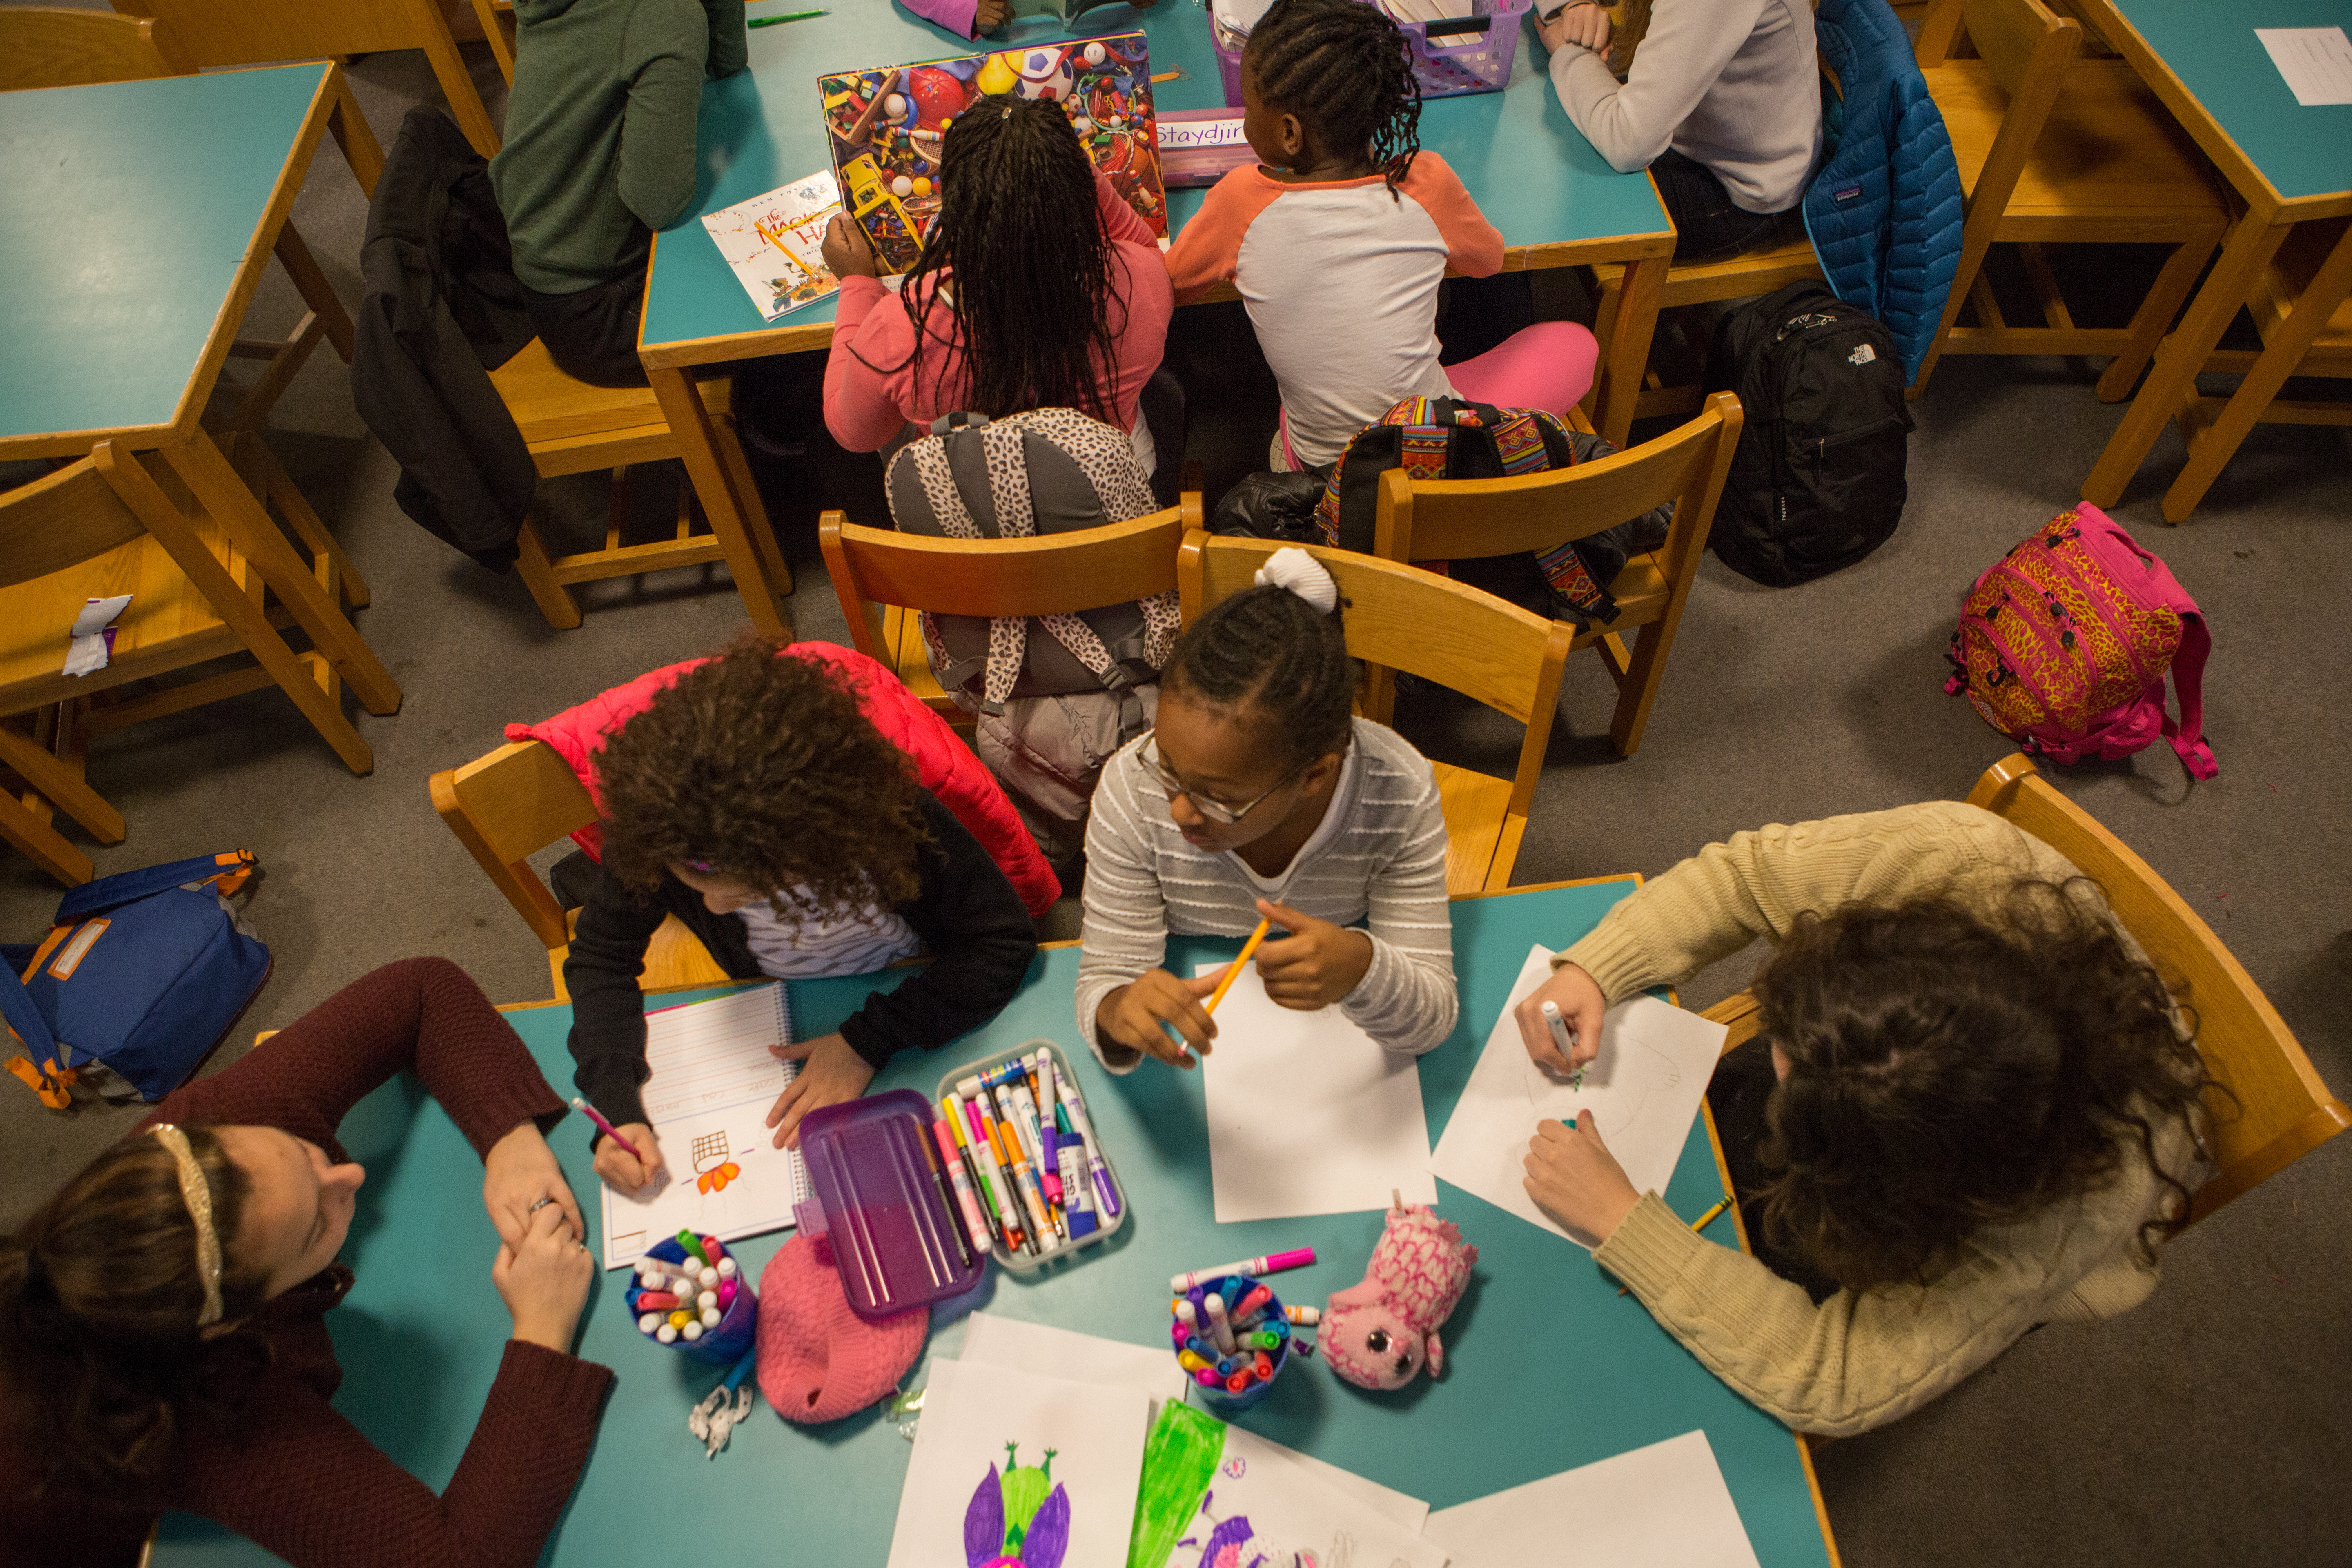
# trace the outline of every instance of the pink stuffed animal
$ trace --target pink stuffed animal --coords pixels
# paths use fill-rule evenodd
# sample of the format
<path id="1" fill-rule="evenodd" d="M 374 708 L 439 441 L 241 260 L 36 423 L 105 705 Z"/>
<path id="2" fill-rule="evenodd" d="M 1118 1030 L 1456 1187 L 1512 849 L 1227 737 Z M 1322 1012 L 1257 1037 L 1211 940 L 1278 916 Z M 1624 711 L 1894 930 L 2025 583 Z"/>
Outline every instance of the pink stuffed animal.
<path id="1" fill-rule="evenodd" d="M 1443 1374 L 1444 1349 L 1437 1331 L 1459 1302 L 1478 1256 L 1476 1248 L 1463 1242 L 1457 1226 L 1439 1219 L 1426 1205 L 1405 1205 L 1392 1194 L 1393 1205 L 1361 1283 L 1331 1295 L 1323 1315 L 1318 1347 L 1339 1375 L 1366 1389 L 1394 1390 L 1410 1382 L 1425 1362 L 1433 1377 Z"/>

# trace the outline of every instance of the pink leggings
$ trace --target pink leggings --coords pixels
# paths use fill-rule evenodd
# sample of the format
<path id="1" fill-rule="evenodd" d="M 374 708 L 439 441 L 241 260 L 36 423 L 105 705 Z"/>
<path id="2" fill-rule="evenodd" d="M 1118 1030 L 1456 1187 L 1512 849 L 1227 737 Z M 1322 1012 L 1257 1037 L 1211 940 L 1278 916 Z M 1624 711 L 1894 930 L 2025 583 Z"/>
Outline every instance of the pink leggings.
<path id="1" fill-rule="evenodd" d="M 1585 395 L 1593 383 L 1599 347 L 1591 332 L 1579 323 L 1543 321 L 1521 330 L 1487 353 L 1444 368 L 1460 398 L 1500 407 L 1535 408 L 1563 416 Z"/>

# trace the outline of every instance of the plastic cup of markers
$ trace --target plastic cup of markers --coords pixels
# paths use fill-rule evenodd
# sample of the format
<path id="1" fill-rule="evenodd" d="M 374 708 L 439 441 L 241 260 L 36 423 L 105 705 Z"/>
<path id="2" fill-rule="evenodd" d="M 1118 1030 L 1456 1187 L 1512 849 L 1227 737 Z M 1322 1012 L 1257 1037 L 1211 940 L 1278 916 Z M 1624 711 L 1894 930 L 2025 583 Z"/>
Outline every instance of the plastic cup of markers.
<path id="1" fill-rule="evenodd" d="M 1292 1355 L 1292 1331 L 1278 1296 L 1269 1296 L 1258 1322 L 1234 1330 L 1238 1341 L 1246 1342 L 1262 1331 L 1275 1332 L 1278 1347 L 1265 1352 L 1270 1360 L 1269 1373 L 1262 1378 L 1252 1377 L 1238 1393 L 1223 1383 L 1202 1384 L 1191 1368 L 1184 1373 L 1211 1411 L 1228 1415 L 1245 1412 L 1263 1401 Z M 1192 1302 L 1197 1321 L 1205 1325 L 1207 1316 L 1202 1303 L 1207 1294 L 1217 1293 L 1226 1303 L 1237 1303 L 1260 1283 L 1243 1276 L 1229 1276 L 1220 1280 L 1207 1281 L 1180 1295 Z M 1193 1337 L 1205 1343 L 1210 1337 L 1195 1330 Z M 1244 1351 L 1253 1352 L 1258 1348 L 1244 1343 Z M 1181 1322 L 1171 1314 L 1171 1326 Z M 1175 1348 L 1181 1356 L 1184 1347 L 1180 1343 Z"/>
<path id="2" fill-rule="evenodd" d="M 689 1341 L 682 1335 L 664 1347 L 653 1335 L 639 1334 L 647 1344 L 682 1353 L 691 1359 L 731 1367 L 752 1345 L 756 1334 L 757 1301 L 749 1279 L 739 1267 L 736 1292 L 717 1326 L 704 1330 L 698 1337 Z M 668 1263 L 684 1263 L 687 1255 L 684 1248 L 674 1237 L 661 1240 L 646 1248 L 646 1256 Z M 623 1299 L 634 1331 L 639 1313 L 637 1299 L 646 1290 L 634 1281 L 624 1290 Z"/>

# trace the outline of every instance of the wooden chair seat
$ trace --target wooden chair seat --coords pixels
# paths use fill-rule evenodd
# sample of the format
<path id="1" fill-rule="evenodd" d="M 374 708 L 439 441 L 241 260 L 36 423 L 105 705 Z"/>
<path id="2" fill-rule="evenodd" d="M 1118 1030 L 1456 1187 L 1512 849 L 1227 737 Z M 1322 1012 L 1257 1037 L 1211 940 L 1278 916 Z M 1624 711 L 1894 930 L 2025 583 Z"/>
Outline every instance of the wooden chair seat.
<path id="1" fill-rule="evenodd" d="M 732 979 L 688 928 L 674 915 L 666 916 L 650 941 L 638 983 L 642 992 L 729 984 Z M 568 944 L 548 950 L 553 1002 L 567 1005 L 571 998 L 563 979 L 563 966 L 568 954 Z M 579 910 L 567 911 L 566 929 L 576 930 Z"/>
<path id="2" fill-rule="evenodd" d="M 2017 179 L 1994 233 L 1995 241 L 2083 241 L 2095 230 L 2109 242 L 2176 241 L 2218 231 L 2229 216 L 2201 153 L 2124 60 L 2076 60 Z M 1923 71 L 1948 130 L 1965 195 L 1972 197 L 2008 111 L 2011 96 L 1983 60 L 1955 60 Z"/>

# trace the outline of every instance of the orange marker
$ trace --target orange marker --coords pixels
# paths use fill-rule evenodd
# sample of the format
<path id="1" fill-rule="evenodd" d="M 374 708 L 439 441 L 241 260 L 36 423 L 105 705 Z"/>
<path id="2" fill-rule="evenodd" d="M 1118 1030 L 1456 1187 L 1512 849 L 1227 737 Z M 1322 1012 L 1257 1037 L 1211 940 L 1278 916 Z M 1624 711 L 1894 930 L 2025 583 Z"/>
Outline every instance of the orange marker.
<path id="1" fill-rule="evenodd" d="M 1204 1012 L 1212 1014 L 1270 931 L 1271 920 L 1263 917 L 1237 956 L 1226 969 L 1203 1007 Z"/>

